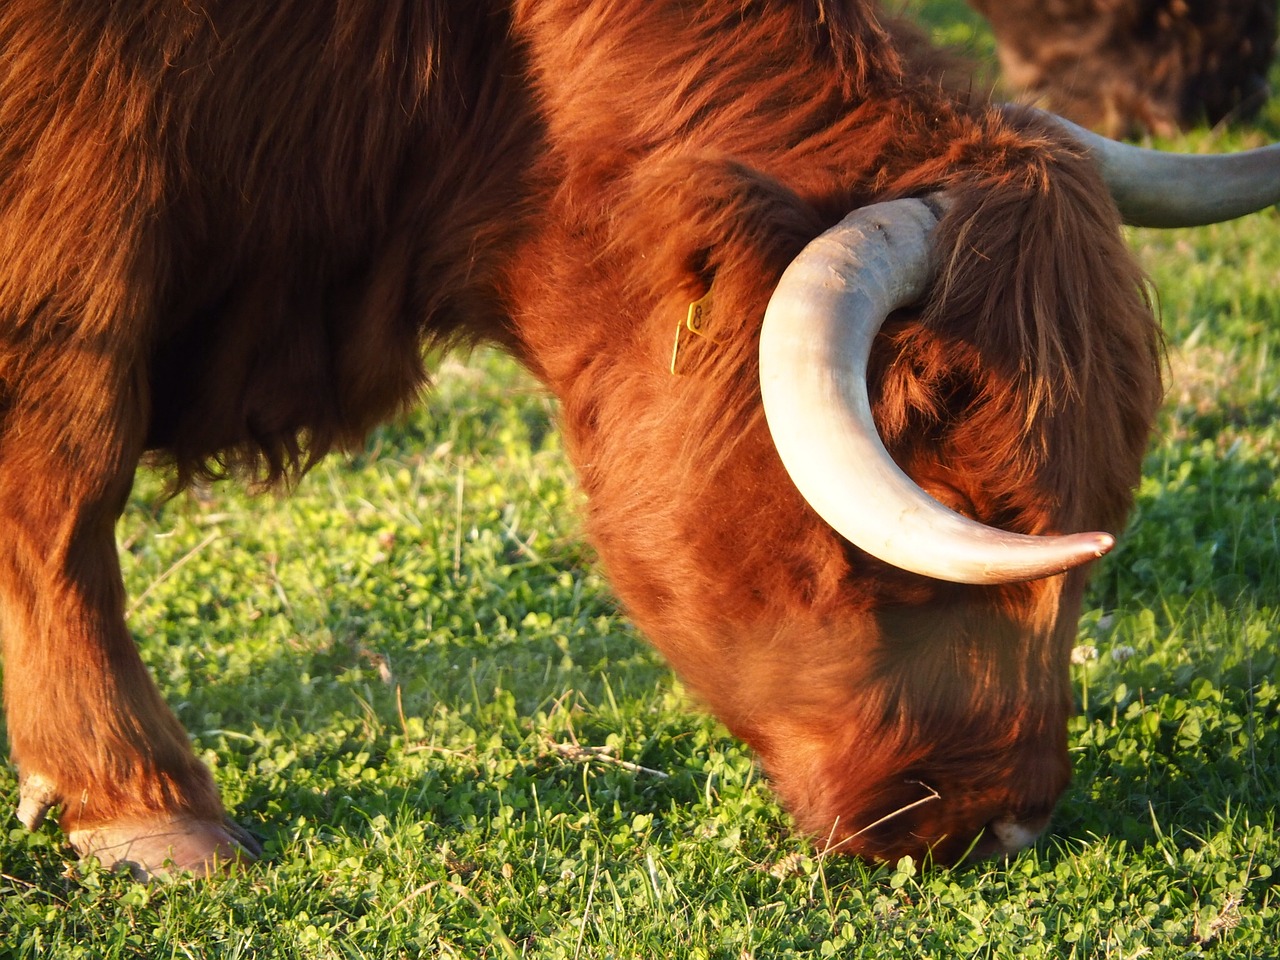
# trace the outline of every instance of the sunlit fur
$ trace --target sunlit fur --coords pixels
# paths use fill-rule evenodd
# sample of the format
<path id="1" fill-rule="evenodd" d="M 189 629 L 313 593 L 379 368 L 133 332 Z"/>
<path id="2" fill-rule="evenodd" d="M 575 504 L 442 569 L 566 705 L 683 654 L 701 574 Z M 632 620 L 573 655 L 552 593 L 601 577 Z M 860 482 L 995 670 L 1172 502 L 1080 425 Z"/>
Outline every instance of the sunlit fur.
<path id="1" fill-rule="evenodd" d="M 1198 123 L 1245 119 L 1255 114 L 1269 95 L 1268 74 L 1275 49 L 1277 0 L 969 0 L 992 23 L 1007 81 L 1015 90 L 1076 121 L 1111 136 L 1169 135 Z"/>
<path id="2" fill-rule="evenodd" d="M 927 303 L 890 320 L 873 359 L 875 413 L 891 452 L 924 487 L 955 508 L 1008 529 L 1034 533 L 1122 527 L 1159 393 L 1158 335 L 1140 272 L 1122 244 L 1116 213 L 1097 176 L 1073 145 L 1035 119 L 972 104 L 956 65 L 868 3 L 809 0 L 551 0 L 272 4 L 10 0 L 0 14 L 0 470 L 0 585 L 9 739 L 20 773 L 53 784 L 67 829 L 187 811 L 210 820 L 223 816 L 214 788 L 142 669 L 125 627 L 112 527 L 145 448 L 173 464 L 177 483 L 225 472 L 282 480 L 411 403 L 425 383 L 422 348 L 490 340 L 512 349 L 560 399 L 565 432 L 589 503 L 588 532 L 622 602 L 697 695 L 758 753 L 800 826 L 845 852 L 958 858 L 992 819 L 1041 819 L 1066 783 L 1067 666 L 1084 574 L 997 589 L 946 585 L 888 568 L 841 540 L 800 499 L 776 457 L 759 407 L 756 352 L 762 310 L 785 264 L 818 232 L 865 203 L 948 188 L 956 203 L 941 228 L 943 273 Z M 715 341 L 687 344 L 679 377 L 668 370 L 676 321 L 710 287 Z"/>

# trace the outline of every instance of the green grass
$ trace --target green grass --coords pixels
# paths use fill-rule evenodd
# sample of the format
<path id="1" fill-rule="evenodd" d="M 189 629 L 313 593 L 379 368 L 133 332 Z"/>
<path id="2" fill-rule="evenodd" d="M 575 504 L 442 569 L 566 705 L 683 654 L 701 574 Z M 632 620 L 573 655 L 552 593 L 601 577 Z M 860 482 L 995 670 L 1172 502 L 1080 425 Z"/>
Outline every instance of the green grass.
<path id="1" fill-rule="evenodd" d="M 1169 340 L 1170 392 L 1128 535 L 1095 580 L 1079 632 L 1096 654 L 1072 669 L 1082 711 L 1070 724 L 1076 776 L 1046 837 L 1011 862 L 950 871 L 827 860 L 790 828 L 744 748 L 689 704 L 667 669 L 619 613 L 578 537 L 575 493 L 547 398 L 506 359 L 486 354 L 442 367 L 439 387 L 411 420 L 372 436 L 363 456 L 322 464 L 289 499 L 253 498 L 231 483 L 161 501 L 162 477 L 144 472 L 119 531 L 136 635 L 144 655 L 238 818 L 265 839 L 266 859 L 233 879 L 142 885 L 75 863 L 52 826 L 28 835 L 11 817 L 0 831 L 0 957 L 718 957 L 1273 957 L 1280 954 L 1276 811 L 1280 787 L 1280 222 L 1274 212 L 1216 228 L 1131 235 L 1160 291 Z M 1280 138 L 1280 105 L 1272 105 L 1259 132 L 1187 138 L 1180 148 L 1209 150 Z M 937 2 L 924 11 L 944 37 L 963 33 L 959 4 Z M 17 802 L 13 769 L 0 766 L 0 806 Z"/>

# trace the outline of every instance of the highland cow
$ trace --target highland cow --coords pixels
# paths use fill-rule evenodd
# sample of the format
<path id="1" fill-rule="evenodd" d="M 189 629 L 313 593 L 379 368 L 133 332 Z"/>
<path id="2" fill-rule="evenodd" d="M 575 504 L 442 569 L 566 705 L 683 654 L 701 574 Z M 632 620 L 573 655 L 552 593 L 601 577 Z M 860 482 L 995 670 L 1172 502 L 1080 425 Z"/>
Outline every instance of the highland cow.
<path id="1" fill-rule="evenodd" d="M 1008 85 L 1026 98 L 1108 136 L 1170 135 L 1197 124 L 1246 119 L 1255 114 L 1269 96 L 1268 74 L 1273 58 L 1277 31 L 1276 0 L 970 0 L 970 4 L 987 18 L 996 36 L 1000 61 Z"/>
<path id="2" fill-rule="evenodd" d="M 958 858 L 1018 849 L 1037 835 L 1067 781 L 1068 660 L 1089 563 L 1123 525 L 1160 395 L 1160 338 L 1142 274 L 1120 237 L 1121 215 L 1155 223 L 1199 222 L 1276 202 L 1271 156 L 1242 155 L 1242 185 L 1216 173 L 1205 188 L 1176 161 L 1154 173 L 1040 113 L 987 105 L 909 26 L 862 0 L 526 0 L 232 3 L 165 0 L 10 0 L 0 10 L 0 610 L 8 731 L 27 826 L 54 809 L 76 851 L 147 874 L 174 868 L 198 872 L 255 852 L 252 837 L 228 820 L 212 781 L 145 670 L 127 630 L 114 531 L 139 459 L 148 451 L 170 463 L 176 486 L 227 474 L 285 480 L 412 403 L 428 380 L 423 357 L 448 346 L 496 342 L 527 364 L 558 398 L 566 441 L 588 499 L 588 533 L 624 605 L 699 698 L 754 748 L 800 827 L 860 856 Z M 711 338 L 686 333 L 673 374 L 672 333 L 709 292 Z"/>

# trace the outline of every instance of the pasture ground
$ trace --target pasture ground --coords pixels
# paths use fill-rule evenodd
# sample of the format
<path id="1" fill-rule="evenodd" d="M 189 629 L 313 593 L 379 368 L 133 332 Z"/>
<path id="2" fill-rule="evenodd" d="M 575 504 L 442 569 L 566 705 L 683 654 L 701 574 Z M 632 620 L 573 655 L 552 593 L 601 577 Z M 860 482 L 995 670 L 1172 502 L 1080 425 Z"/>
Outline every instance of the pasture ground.
<path id="1" fill-rule="evenodd" d="M 376 433 L 361 456 L 321 464 L 290 498 L 252 497 L 231 483 L 162 501 L 163 477 L 144 472 L 119 530 L 134 629 L 148 662 L 239 819 L 265 840 L 266 860 L 231 879 L 141 885 L 75 862 L 52 826 L 28 835 L 10 815 L 0 821 L 0 957 L 562 958 L 1009 957 L 1095 958 L 1274 957 L 1280 954 L 1277 814 L 1280 786 L 1280 217 L 1275 210 L 1232 225 L 1131 236 L 1159 290 L 1169 342 L 1170 391 L 1129 532 L 1095 578 L 1080 631 L 1081 663 L 1072 669 L 1081 710 L 1070 726 L 1076 776 L 1046 837 L 1011 862 L 947 872 L 907 861 L 879 868 L 821 857 L 820 847 L 795 837 L 744 748 L 691 706 L 670 673 L 619 613 L 576 533 L 575 494 L 547 398 L 503 357 L 444 363 L 436 390 L 410 420 Z M 957 0 L 914 4 L 941 37 L 989 51 L 990 39 Z M 1280 139 L 1280 101 L 1252 129 L 1192 135 L 1170 147 L 1213 152 Z M 0 809 L 17 803 L 14 769 L 0 764 Z"/>

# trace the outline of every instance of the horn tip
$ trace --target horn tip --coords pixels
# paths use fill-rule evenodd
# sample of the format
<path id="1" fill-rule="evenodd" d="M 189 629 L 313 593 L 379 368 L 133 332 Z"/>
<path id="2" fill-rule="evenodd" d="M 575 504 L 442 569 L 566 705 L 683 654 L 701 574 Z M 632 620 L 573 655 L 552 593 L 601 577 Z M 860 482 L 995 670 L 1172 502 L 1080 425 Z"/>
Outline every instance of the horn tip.
<path id="1" fill-rule="evenodd" d="M 1100 532 L 1089 535 L 1093 543 L 1095 558 L 1099 558 L 1110 552 L 1114 547 L 1116 543 L 1116 537 L 1110 533 Z"/>

